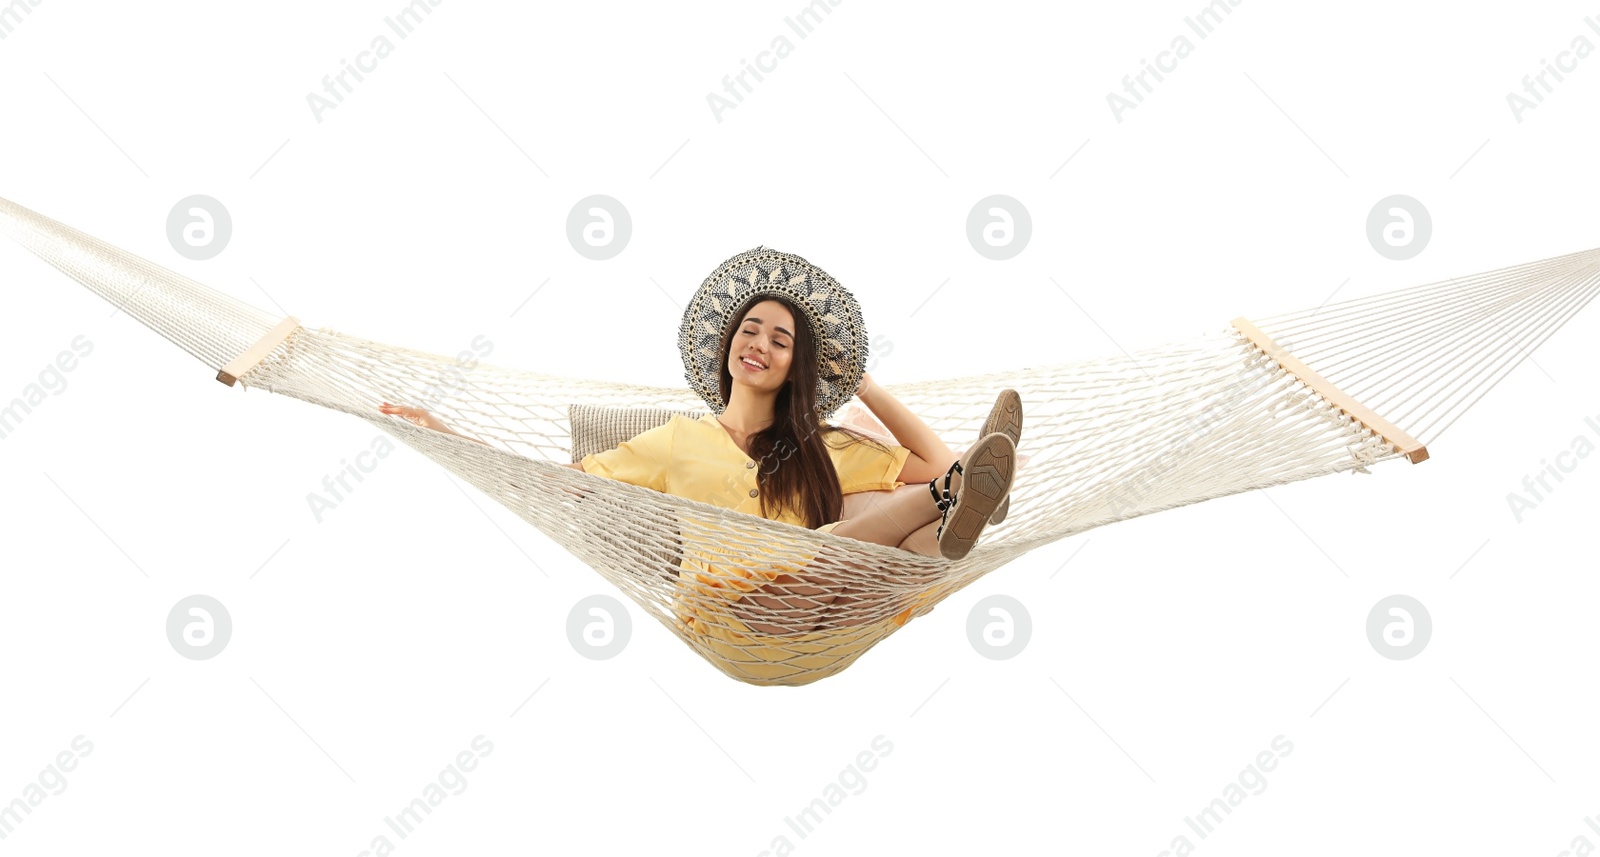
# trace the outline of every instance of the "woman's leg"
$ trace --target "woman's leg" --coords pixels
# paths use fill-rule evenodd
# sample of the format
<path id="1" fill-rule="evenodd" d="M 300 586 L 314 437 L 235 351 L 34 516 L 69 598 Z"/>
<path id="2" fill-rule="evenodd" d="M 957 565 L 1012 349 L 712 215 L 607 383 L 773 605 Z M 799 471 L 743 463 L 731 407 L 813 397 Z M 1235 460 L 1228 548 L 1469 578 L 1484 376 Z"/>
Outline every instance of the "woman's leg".
<path id="1" fill-rule="evenodd" d="M 927 496 L 931 500 L 925 483 L 912 483 L 892 490 L 860 492 L 845 496 L 842 519 L 849 520 L 864 515 L 869 507 L 890 494 L 903 493 L 918 496 Z M 913 552 L 933 556 L 940 556 L 936 535 L 940 521 L 939 517 L 934 517 L 930 522 L 914 530 L 895 546 Z M 838 526 L 833 532 L 838 533 Z"/>
<path id="2" fill-rule="evenodd" d="M 898 545 L 901 549 L 929 556 L 942 556 L 938 543 L 937 534 L 940 523 L 938 518 L 918 529 L 908 536 Z"/>
<path id="3" fill-rule="evenodd" d="M 840 534 L 846 523 L 867 516 L 869 511 L 890 498 L 898 495 L 924 499 L 934 510 L 933 522 L 912 530 L 911 538 L 916 538 L 918 533 L 926 533 L 931 551 L 917 551 L 933 556 L 939 556 L 937 541 L 931 537 L 938 525 L 937 508 L 933 504 L 925 483 L 912 483 L 895 489 L 852 493 L 844 497 L 843 521 L 832 530 L 836 534 Z M 841 586 L 830 600 L 834 611 L 833 626 L 853 626 L 867 622 L 874 612 L 866 606 L 887 600 L 891 595 L 880 589 L 858 583 L 848 583 Z M 837 562 L 850 570 L 853 580 L 871 580 L 882 570 L 846 561 Z M 894 546 L 907 548 L 902 541 Z M 892 506 L 887 513 L 893 515 Z M 882 510 L 872 514 L 884 514 Z"/>
<path id="4" fill-rule="evenodd" d="M 943 556 L 937 536 L 944 519 L 925 483 L 914 483 L 889 491 L 863 492 L 846 496 L 844 518 L 831 530 L 834 534 L 895 547 L 917 554 L 935 557 Z M 962 473 L 952 473 L 950 487 L 951 493 L 959 493 L 962 486 Z M 959 460 L 967 460 L 982 441 L 982 439 L 965 451 Z M 848 599 L 838 599 L 835 604 L 848 603 Z M 852 509 L 852 500 L 859 504 Z"/>
<path id="5" fill-rule="evenodd" d="M 926 483 L 910 483 L 894 489 L 859 492 L 845 495 L 840 524 L 835 526 L 833 532 L 837 533 L 840 526 L 846 521 L 862 517 L 867 514 L 868 510 L 892 495 L 904 495 L 919 498 L 926 498 L 932 502 Z M 908 539 L 923 531 L 931 535 L 937 530 L 940 519 L 935 504 L 933 517 L 929 525 L 913 529 Z M 951 484 L 958 485 L 959 475 Z M 905 547 L 903 540 L 895 546 Z"/>
<path id="6" fill-rule="evenodd" d="M 833 527 L 832 534 L 898 548 L 930 557 L 942 557 L 936 536 L 943 517 L 926 483 L 912 483 L 893 490 L 860 492 L 844 497 L 843 519 Z M 806 582 L 785 573 L 771 582 L 782 586 L 783 598 L 764 592 L 745 596 L 755 605 L 789 614 L 831 607 L 832 618 L 815 626 L 849 626 L 864 623 L 871 612 L 860 608 L 893 597 L 890 593 L 850 583 L 854 580 L 869 580 L 881 570 L 841 559 L 832 559 L 830 564 L 847 570 L 844 580 L 819 580 L 808 574 Z M 793 633 L 797 630 L 754 622 L 752 617 L 744 621 L 757 633 Z M 962 483 L 962 474 L 952 474 L 951 492 L 958 492 Z M 964 451 L 962 460 L 972 451 Z"/>
<path id="7" fill-rule="evenodd" d="M 882 545 L 898 547 L 919 554 L 936 557 L 943 556 L 935 537 L 943 517 L 925 483 L 915 483 L 890 491 L 863 492 L 849 497 L 870 496 L 864 507 L 852 516 L 846 508 L 846 518 L 833 529 L 834 534 Z M 962 484 L 962 474 L 951 474 L 950 491 L 958 493 Z M 959 460 L 966 460 L 981 440 L 965 451 Z M 954 462 L 945 462 L 946 470 Z"/>
<path id="8" fill-rule="evenodd" d="M 892 593 L 860 582 L 872 580 L 881 573 L 880 569 L 834 556 L 829 559 L 829 566 L 840 571 L 837 580 L 825 581 L 809 576 L 806 582 L 785 573 L 772 582 L 781 586 L 782 598 L 762 592 L 745 596 L 753 603 L 795 619 L 800 611 L 827 607 L 827 616 L 816 625 L 803 628 L 774 626 L 753 616 L 738 617 L 756 632 L 769 634 L 796 633 L 821 627 L 846 627 L 867 623 L 876 611 L 868 609 L 869 605 L 888 600 Z M 914 510 L 925 506 L 932 510 L 931 521 L 913 529 L 907 540 L 915 539 L 923 549 L 916 551 L 931 556 L 940 556 L 934 533 L 941 518 L 925 483 L 913 483 L 895 489 L 853 493 L 845 496 L 841 521 L 831 532 L 848 536 L 847 526 L 862 519 L 875 519 L 866 526 L 890 527 L 888 538 L 893 538 L 893 520 L 919 516 Z M 916 550 L 897 541 L 893 546 Z"/>
<path id="9" fill-rule="evenodd" d="M 862 492 L 851 497 L 867 497 L 860 509 L 834 527 L 833 534 L 887 546 L 898 546 L 933 522 L 939 521 L 942 516 L 925 483 L 917 483 L 889 491 Z M 932 555 L 939 555 L 936 543 Z"/>

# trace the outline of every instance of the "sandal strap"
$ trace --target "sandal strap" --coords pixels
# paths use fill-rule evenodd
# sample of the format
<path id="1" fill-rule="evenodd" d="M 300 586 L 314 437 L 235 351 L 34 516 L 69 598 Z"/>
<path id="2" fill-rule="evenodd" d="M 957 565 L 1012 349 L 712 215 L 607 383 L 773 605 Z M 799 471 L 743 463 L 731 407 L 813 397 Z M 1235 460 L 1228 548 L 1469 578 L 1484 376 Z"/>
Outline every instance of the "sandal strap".
<path id="1" fill-rule="evenodd" d="M 940 525 L 936 532 L 936 539 L 942 537 L 943 528 L 947 522 L 950 510 L 956 505 L 959 497 L 959 492 L 953 495 L 949 489 L 953 473 L 964 473 L 961 463 L 958 459 L 951 466 L 944 475 L 944 482 L 942 493 L 935 487 L 939 480 L 937 476 L 929 482 L 930 492 L 941 514 L 941 520 Z"/>

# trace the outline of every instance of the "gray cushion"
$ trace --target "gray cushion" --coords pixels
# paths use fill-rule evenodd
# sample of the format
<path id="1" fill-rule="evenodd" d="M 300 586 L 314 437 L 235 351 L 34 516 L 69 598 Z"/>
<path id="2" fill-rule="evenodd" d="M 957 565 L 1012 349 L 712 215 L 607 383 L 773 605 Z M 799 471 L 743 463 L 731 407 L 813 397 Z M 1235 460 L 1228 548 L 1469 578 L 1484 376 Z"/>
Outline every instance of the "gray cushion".
<path id="1" fill-rule="evenodd" d="M 636 408 L 573 404 L 569 408 L 572 463 L 578 463 L 589 454 L 611 450 L 637 435 L 668 422 L 674 413 L 694 419 L 704 416 L 708 411 L 688 411 L 659 408 Z"/>

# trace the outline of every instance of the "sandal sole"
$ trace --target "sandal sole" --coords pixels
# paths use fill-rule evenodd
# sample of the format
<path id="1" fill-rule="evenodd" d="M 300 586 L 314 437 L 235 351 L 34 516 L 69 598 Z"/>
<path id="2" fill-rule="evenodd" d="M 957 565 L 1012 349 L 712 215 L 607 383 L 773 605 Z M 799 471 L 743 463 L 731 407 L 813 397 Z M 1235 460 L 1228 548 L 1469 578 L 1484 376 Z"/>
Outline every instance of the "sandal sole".
<path id="1" fill-rule="evenodd" d="M 999 524 L 1004 520 L 1009 511 L 1009 492 L 1006 497 L 1002 499 L 999 505 L 991 516 L 989 523 L 994 524 Z"/>
<path id="2" fill-rule="evenodd" d="M 962 484 L 957 493 L 957 500 L 939 540 L 940 552 L 945 559 L 956 560 L 964 558 L 970 551 L 1001 501 L 1009 492 L 1015 465 L 1015 445 L 1007 435 L 997 432 L 984 437 L 969 455 L 969 460 L 963 463 Z"/>
<path id="3" fill-rule="evenodd" d="M 1020 445 L 1020 437 L 1023 419 L 1020 395 L 1013 389 L 1007 388 L 1000 393 L 980 432 L 980 437 L 996 432 L 1004 433 L 1016 444 Z M 1010 497 L 1008 492 L 990 518 L 989 523 L 1000 524 L 1008 514 Z"/>

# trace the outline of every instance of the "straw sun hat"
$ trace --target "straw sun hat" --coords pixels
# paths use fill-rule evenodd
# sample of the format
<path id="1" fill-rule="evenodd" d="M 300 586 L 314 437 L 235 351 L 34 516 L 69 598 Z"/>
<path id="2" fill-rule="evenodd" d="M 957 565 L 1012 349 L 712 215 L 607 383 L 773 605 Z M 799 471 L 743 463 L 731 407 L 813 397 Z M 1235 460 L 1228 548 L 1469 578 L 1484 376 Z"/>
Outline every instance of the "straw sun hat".
<path id="1" fill-rule="evenodd" d="M 818 365 L 817 407 L 818 419 L 825 420 L 854 395 L 866 368 L 868 345 L 863 318 L 856 298 L 823 270 L 795 255 L 759 246 L 730 258 L 717 267 L 698 288 L 685 310 L 679 332 L 679 346 L 688 383 L 718 415 L 727 407 L 721 396 L 720 378 L 726 359 L 721 340 L 736 311 L 755 295 L 776 295 L 789 299 L 804 313 L 812 333 Z"/>

